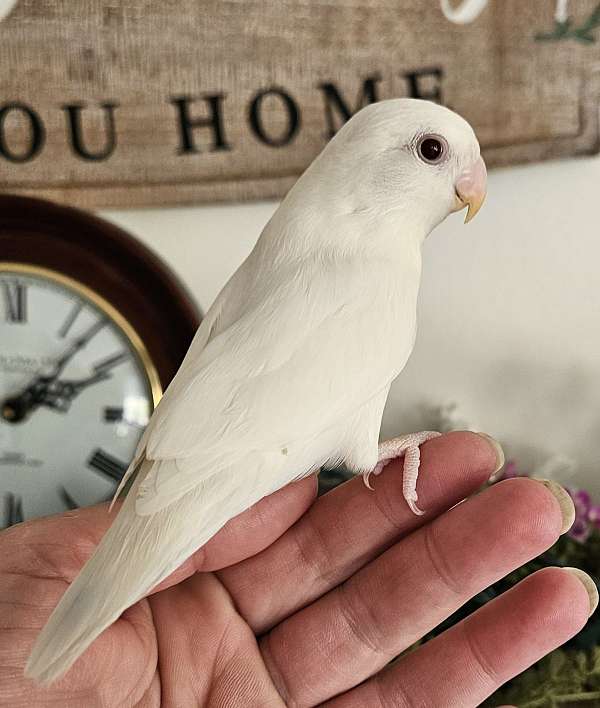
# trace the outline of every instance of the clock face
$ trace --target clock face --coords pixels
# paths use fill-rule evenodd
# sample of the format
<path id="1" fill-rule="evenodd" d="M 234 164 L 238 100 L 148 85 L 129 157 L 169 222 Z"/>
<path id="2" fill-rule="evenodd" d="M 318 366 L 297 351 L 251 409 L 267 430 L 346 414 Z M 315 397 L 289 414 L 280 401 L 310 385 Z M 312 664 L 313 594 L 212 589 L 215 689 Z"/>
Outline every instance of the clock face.
<path id="1" fill-rule="evenodd" d="M 99 502 L 110 497 L 131 460 L 142 432 L 160 395 L 160 383 L 143 344 L 125 320 L 107 303 L 81 284 L 56 273 L 38 267 L 0 263 L 0 528 L 33 517 Z"/>

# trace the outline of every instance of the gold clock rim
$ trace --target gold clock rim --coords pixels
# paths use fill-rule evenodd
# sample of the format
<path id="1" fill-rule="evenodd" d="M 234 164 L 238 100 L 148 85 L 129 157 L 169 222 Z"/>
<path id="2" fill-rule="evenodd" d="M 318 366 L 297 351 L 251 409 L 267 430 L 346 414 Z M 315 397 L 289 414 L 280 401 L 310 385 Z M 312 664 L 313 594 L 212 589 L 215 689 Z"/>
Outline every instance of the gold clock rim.
<path id="1" fill-rule="evenodd" d="M 127 338 L 144 369 L 149 384 L 153 402 L 153 409 L 157 406 L 162 396 L 163 391 L 158 372 L 142 339 L 128 320 L 107 300 L 91 288 L 72 277 L 50 268 L 26 263 L 0 260 L 0 272 L 6 271 L 41 276 L 70 288 L 88 300 L 115 323 Z"/>

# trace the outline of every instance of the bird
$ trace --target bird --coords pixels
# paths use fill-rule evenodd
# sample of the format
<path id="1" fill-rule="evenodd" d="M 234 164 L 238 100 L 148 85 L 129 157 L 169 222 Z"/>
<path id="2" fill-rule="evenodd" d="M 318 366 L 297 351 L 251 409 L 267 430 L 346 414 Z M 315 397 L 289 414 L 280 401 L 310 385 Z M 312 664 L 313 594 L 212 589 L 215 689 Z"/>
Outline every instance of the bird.
<path id="1" fill-rule="evenodd" d="M 219 531 L 232 518 L 283 486 L 325 468 L 343 464 L 367 483 L 393 458 L 404 455 L 403 493 L 413 512 L 420 513 L 416 488 L 421 443 L 439 434 L 431 430 L 379 443 L 381 421 L 390 386 L 406 365 L 415 341 L 422 244 L 431 231 L 452 212 L 467 209 L 465 222 L 475 217 L 486 195 L 486 170 L 476 135 L 467 121 L 443 105 L 418 99 L 396 98 L 366 105 L 345 123 L 295 183 L 264 228 L 253 250 L 221 291 L 204 318 L 177 373 L 154 412 L 115 497 L 128 486 L 124 501 L 98 546 L 62 598 L 36 640 L 24 674 L 44 685 L 63 675 L 94 639 Z"/>

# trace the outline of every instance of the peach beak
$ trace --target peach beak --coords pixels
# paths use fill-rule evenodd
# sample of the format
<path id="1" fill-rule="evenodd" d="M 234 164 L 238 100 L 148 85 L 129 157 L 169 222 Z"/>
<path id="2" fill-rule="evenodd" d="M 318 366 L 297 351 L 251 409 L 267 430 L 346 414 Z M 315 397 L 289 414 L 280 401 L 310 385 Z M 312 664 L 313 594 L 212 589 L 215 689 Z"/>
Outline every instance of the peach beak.
<path id="1" fill-rule="evenodd" d="M 486 197 L 487 185 L 487 172 L 485 164 L 481 156 L 471 167 L 460 174 L 455 184 L 456 200 L 454 211 L 459 211 L 467 206 L 467 212 L 465 218 L 465 224 L 473 219 L 480 209 Z"/>

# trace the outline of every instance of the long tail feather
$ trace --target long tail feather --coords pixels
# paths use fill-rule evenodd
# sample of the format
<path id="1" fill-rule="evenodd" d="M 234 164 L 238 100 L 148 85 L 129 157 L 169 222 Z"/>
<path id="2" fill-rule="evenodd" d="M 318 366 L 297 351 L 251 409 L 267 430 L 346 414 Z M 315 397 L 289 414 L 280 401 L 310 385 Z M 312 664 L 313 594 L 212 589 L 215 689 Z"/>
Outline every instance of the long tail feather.
<path id="1" fill-rule="evenodd" d="M 144 596 L 209 539 L 231 518 L 263 496 L 261 492 L 253 499 L 239 499 L 232 474 L 228 485 L 222 472 L 210 479 L 171 505 L 152 515 L 140 516 L 135 513 L 136 496 L 140 482 L 152 468 L 153 462 L 144 460 L 139 473 L 120 511 L 96 550 L 58 604 L 37 640 L 27 663 L 25 674 L 41 683 L 49 683 L 64 674 L 100 633 L 114 622 L 125 610 Z"/>

